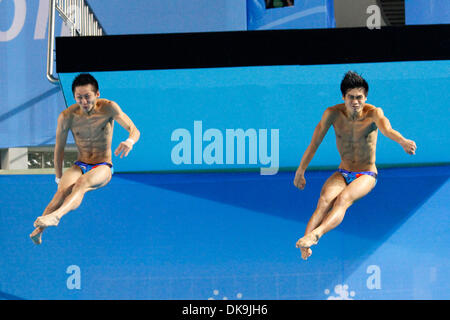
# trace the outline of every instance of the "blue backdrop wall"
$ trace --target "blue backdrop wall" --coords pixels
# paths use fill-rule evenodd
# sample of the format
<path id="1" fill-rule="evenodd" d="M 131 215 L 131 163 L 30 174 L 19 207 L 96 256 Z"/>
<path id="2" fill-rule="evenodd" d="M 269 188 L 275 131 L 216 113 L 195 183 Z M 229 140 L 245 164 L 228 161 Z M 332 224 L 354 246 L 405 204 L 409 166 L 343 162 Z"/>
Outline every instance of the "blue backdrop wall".
<path id="1" fill-rule="evenodd" d="M 415 140 L 418 146 L 417 154 L 413 156 L 407 155 L 399 145 L 379 133 L 377 163 L 385 165 L 450 162 L 450 150 L 441 147 L 450 142 L 446 126 L 436 124 L 450 122 L 449 107 L 450 63 L 446 61 L 426 61 L 360 64 L 199 69 L 114 72 L 96 72 L 92 74 L 99 79 L 102 96 L 117 102 L 133 120 L 142 133 L 141 139 L 127 159 L 114 161 L 117 171 L 142 171 L 253 168 L 276 166 L 276 159 L 265 164 L 260 152 L 270 156 L 279 146 L 278 163 L 280 168 L 297 166 L 326 107 L 343 102 L 339 87 L 342 76 L 349 70 L 355 70 L 363 75 L 369 83 L 370 88 L 367 102 L 382 108 L 394 127 L 406 137 Z M 261 138 L 257 137 L 255 143 L 258 147 L 255 162 L 250 162 L 251 141 L 247 140 L 245 162 L 238 164 L 236 148 L 233 163 L 225 161 L 232 151 L 227 149 L 226 132 L 233 129 L 254 130 L 255 134 L 263 134 L 263 138 L 267 137 L 267 148 L 259 145 Z M 310 166 L 338 166 L 340 156 L 336 151 L 333 128 L 328 133 Z M 184 140 L 189 140 L 190 145 L 186 148 L 191 154 L 187 156 L 190 162 L 175 163 L 173 153 L 178 153 L 176 146 Z M 70 106 L 74 101 L 71 91 L 71 82 L 76 74 L 60 74 L 65 95 Z M 114 137 L 114 147 L 127 138 L 128 133 L 117 125 Z M 183 128 L 189 135 L 186 139 L 176 136 Z M 223 139 L 215 146 L 212 136 Z M 209 153 L 216 161 L 208 163 Z M 216 151 L 223 154 L 216 155 L 208 146 Z M 193 128 L 197 120 L 197 131 Z M 196 164 L 195 153 L 199 154 Z"/>

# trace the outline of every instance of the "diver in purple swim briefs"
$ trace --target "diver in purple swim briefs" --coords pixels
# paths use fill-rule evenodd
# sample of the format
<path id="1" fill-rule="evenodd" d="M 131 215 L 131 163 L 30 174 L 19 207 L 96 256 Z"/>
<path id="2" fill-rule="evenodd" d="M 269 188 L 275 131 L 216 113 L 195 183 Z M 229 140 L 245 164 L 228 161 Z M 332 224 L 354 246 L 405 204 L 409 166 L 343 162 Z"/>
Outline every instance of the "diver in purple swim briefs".
<path id="1" fill-rule="evenodd" d="M 387 137 L 400 144 L 406 153 L 414 155 L 417 147 L 414 141 L 406 139 L 397 131 L 392 128 L 389 121 L 385 116 L 382 109 L 366 103 L 369 87 L 366 81 L 355 72 L 348 71 L 340 84 L 344 102 L 328 108 L 324 112 L 322 118 L 316 127 L 311 141 L 302 158 L 294 179 L 294 185 L 303 191 L 306 184 L 305 171 L 330 127 L 333 126 L 335 132 L 337 148 L 341 158 L 341 162 L 337 171 L 332 174 L 323 185 L 316 208 L 308 223 L 303 237 L 297 241 L 296 247 L 301 249 L 302 258 L 306 260 L 312 253 L 311 246 L 315 245 L 324 234 L 338 226 L 342 221 L 347 210 L 354 202 L 368 194 L 376 185 L 378 172 L 375 164 L 376 148 L 378 129 Z"/>
<path id="2" fill-rule="evenodd" d="M 44 211 L 42 215 L 35 220 L 34 225 L 35 229 L 29 236 L 35 244 L 41 244 L 42 232 L 48 227 L 58 225 L 61 218 L 70 211 L 76 209 L 81 203 L 86 192 L 98 189 L 108 184 L 113 174 L 111 149 L 114 121 L 118 123 L 129 132 L 129 138 L 119 144 L 114 155 L 127 156 L 132 149 L 134 144 L 139 140 L 140 132 L 131 120 L 114 101 L 99 98 L 100 94 L 96 79 L 91 74 L 79 74 L 72 83 L 72 90 L 76 103 L 61 112 L 58 118 L 54 156 L 56 181 L 58 188 L 53 198 Z M 78 158 L 72 167 L 63 172 L 62 168 L 64 155 L 64 150 L 69 130 L 71 131 L 78 149 Z"/>

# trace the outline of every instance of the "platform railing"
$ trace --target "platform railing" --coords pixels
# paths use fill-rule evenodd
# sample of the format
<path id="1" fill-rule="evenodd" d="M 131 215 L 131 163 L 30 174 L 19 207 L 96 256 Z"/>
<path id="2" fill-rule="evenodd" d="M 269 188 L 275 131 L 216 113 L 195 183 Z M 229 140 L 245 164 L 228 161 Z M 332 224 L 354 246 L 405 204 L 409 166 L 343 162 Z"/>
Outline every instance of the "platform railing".
<path id="1" fill-rule="evenodd" d="M 49 81 L 55 84 L 59 82 L 59 79 L 54 76 L 54 54 L 55 32 L 55 14 L 57 10 L 64 23 L 69 27 L 71 36 L 101 36 L 106 34 L 103 28 L 86 0 L 50 0 L 49 5 L 49 15 L 48 38 L 47 65 L 47 72 L 46 76 Z"/>

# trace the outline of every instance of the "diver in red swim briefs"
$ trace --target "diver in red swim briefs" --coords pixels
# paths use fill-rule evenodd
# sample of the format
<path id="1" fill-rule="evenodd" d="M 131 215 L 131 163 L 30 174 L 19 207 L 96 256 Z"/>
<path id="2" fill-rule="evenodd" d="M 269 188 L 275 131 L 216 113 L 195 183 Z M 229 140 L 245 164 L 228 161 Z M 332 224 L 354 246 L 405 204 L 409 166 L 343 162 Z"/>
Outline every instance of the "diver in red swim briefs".
<path id="1" fill-rule="evenodd" d="M 100 95 L 97 80 L 91 74 L 79 74 L 72 83 L 72 90 L 77 103 L 64 110 L 58 117 L 54 158 L 56 181 L 58 185 L 55 195 L 42 214 L 34 223 L 35 230 L 29 235 L 36 245 L 42 242 L 41 236 L 44 229 L 50 226 L 57 226 L 62 216 L 78 207 L 81 203 L 85 193 L 107 185 L 111 179 L 113 172 L 111 147 L 113 132 L 114 120 L 129 132 L 129 138 L 125 141 L 121 142 L 115 151 L 115 155 L 120 157 L 127 156 L 140 137 L 140 133 L 131 120 L 115 102 L 104 99 L 99 99 Z M 64 155 L 64 150 L 69 130 L 71 130 L 78 149 L 78 159 L 71 168 L 65 170 L 63 175 L 62 167 Z"/>
<path id="2" fill-rule="evenodd" d="M 335 132 L 337 148 L 341 157 L 341 162 L 337 171 L 331 175 L 323 185 L 316 209 L 308 222 L 304 236 L 297 241 L 296 247 L 301 249 L 302 258 L 306 260 L 312 253 L 311 246 L 317 244 L 318 240 L 327 232 L 337 227 L 343 220 L 346 210 L 357 200 L 368 194 L 376 185 L 378 172 L 375 164 L 376 146 L 378 129 L 386 136 L 401 145 L 406 153 L 414 155 L 417 147 L 414 141 L 406 139 L 398 132 L 392 129 L 389 121 L 384 115 L 382 109 L 366 103 L 369 87 L 366 81 L 355 72 L 348 71 L 342 81 L 341 87 L 344 103 L 333 106 L 326 109 L 319 123 L 316 127 L 311 141 L 302 158 L 294 179 L 294 185 L 303 191 L 306 184 L 305 171 L 330 127 L 333 126 Z"/>

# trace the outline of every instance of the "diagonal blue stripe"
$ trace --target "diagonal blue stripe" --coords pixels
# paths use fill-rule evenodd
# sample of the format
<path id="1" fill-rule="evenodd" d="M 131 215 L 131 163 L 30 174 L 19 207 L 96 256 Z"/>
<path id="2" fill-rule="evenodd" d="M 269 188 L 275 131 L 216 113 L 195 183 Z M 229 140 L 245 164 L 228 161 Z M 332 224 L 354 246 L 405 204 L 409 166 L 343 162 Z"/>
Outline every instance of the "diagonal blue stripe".
<path id="1" fill-rule="evenodd" d="M 0 291 L 0 299 L 7 300 L 25 300 L 27 299 L 10 294 Z"/>

